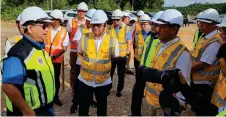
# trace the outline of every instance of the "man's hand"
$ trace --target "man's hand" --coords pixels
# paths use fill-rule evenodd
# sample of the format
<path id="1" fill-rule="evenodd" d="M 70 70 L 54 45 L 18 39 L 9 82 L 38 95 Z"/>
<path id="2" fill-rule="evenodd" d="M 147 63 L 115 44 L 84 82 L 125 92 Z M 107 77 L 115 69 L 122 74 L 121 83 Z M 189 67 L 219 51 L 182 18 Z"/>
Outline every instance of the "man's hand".
<path id="1" fill-rule="evenodd" d="M 57 58 L 54 54 L 52 57 L 51 55 L 51 60 L 55 60 Z"/>
<path id="2" fill-rule="evenodd" d="M 23 116 L 36 116 L 36 113 L 34 112 L 35 111 L 30 108 L 26 108 L 25 110 L 22 110 Z"/>
<path id="3" fill-rule="evenodd" d="M 186 81 L 182 74 L 181 70 L 178 74 L 180 81 L 181 84 L 186 84 Z"/>

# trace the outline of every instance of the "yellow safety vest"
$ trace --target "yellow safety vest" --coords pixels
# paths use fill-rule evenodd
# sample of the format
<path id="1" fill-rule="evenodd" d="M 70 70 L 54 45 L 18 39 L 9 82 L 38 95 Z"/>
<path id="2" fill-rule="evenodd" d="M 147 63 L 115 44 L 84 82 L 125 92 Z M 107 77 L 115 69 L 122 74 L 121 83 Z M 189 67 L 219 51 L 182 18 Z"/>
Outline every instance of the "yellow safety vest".
<path id="1" fill-rule="evenodd" d="M 215 82 L 219 76 L 220 70 L 220 66 L 219 64 L 217 65 L 210 65 L 210 66 L 205 68 L 205 69 L 197 71 L 197 72 L 192 73 L 192 79 L 195 81 L 210 81 Z M 193 64 L 199 62 L 200 62 L 200 61 L 202 54 L 207 46 L 212 43 L 217 41 L 220 42 L 221 40 L 220 34 L 217 34 L 213 36 L 209 39 L 207 39 L 204 37 L 199 39 L 192 53 L 193 63 Z"/>
<path id="2" fill-rule="evenodd" d="M 149 67 L 155 68 L 159 70 L 165 70 L 169 68 L 175 68 L 176 62 L 183 51 L 188 49 L 184 46 L 184 45 L 181 40 L 178 41 L 170 46 L 165 50 L 157 57 L 157 54 L 162 46 L 162 43 L 158 45 L 155 52 L 154 57 L 151 63 L 151 66 Z M 160 93 L 163 89 L 161 84 L 148 82 L 146 84 L 146 99 L 149 104 L 155 107 L 160 107 L 159 102 L 159 97 Z"/>
<path id="3" fill-rule="evenodd" d="M 11 47 L 17 43 L 20 39 L 22 39 L 23 36 L 19 34 L 14 36 L 13 36 L 9 38 L 6 39 L 9 41 L 9 42 L 11 46 Z"/>
<path id="4" fill-rule="evenodd" d="M 143 31 L 139 31 L 136 33 L 135 40 L 135 55 L 136 61 L 137 59 L 140 63 L 141 59 L 141 58 L 143 50 L 144 42 L 145 42 L 144 39 L 142 32 Z"/>
<path id="5" fill-rule="evenodd" d="M 223 106 L 226 105 L 226 76 L 221 72 L 218 80 L 215 86 L 214 93 L 213 91 L 211 102 L 217 106 L 218 108 Z"/>
<path id="6" fill-rule="evenodd" d="M 129 30 L 129 27 L 127 25 L 123 24 L 121 24 L 121 29 L 120 27 L 119 31 L 117 35 L 115 29 L 113 25 L 110 27 L 109 26 L 108 32 L 113 38 L 118 40 L 119 46 L 119 52 L 120 50 L 119 56 L 122 57 L 126 56 L 127 50 L 127 38 L 126 38 L 128 34 Z"/>
<path id="7" fill-rule="evenodd" d="M 55 95 L 55 87 L 54 70 L 51 59 L 48 55 L 48 53 L 43 50 L 39 50 L 33 47 L 31 51 L 24 61 L 23 61 L 26 67 L 26 74 L 27 76 L 21 90 L 24 90 L 22 91 L 21 91 L 25 101 L 32 109 L 36 109 L 50 105 L 52 105 L 52 102 Z M 6 102 L 7 108 L 10 112 L 14 112 L 14 106 L 7 96 L 6 97 Z"/>
<path id="8" fill-rule="evenodd" d="M 90 82 L 94 81 L 97 83 L 101 83 L 105 82 L 109 77 L 110 79 L 111 60 L 111 58 L 113 54 L 115 46 L 115 41 L 113 37 L 108 34 L 105 34 L 105 35 L 98 51 L 96 51 L 96 46 L 93 33 L 85 33 L 87 34 L 83 35 L 81 42 L 82 44 L 80 45 L 82 45 L 81 49 L 83 53 L 81 59 L 81 67 L 80 74 L 86 81 Z"/>

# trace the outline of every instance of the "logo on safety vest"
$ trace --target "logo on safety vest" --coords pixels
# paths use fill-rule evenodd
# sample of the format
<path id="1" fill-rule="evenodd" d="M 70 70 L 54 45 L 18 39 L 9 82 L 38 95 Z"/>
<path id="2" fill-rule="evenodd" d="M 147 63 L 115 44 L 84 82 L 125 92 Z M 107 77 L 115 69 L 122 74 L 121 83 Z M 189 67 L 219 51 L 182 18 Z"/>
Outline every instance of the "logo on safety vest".
<path id="1" fill-rule="evenodd" d="M 45 64 L 44 63 L 42 58 L 38 58 L 38 63 L 41 65 Z"/>

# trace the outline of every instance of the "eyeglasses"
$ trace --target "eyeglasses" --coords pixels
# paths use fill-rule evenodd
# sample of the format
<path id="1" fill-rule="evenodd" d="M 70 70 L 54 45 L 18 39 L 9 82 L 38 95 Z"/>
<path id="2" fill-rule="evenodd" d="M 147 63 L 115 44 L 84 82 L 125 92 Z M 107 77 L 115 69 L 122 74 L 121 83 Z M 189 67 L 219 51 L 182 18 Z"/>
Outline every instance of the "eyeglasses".
<path id="1" fill-rule="evenodd" d="M 114 21 L 119 21 L 121 19 L 111 19 Z"/>
<path id="2" fill-rule="evenodd" d="M 220 33 L 224 33 L 222 32 L 226 33 L 226 27 L 219 27 L 218 30 Z"/>
<path id="3" fill-rule="evenodd" d="M 105 25 L 103 24 L 92 24 L 93 29 L 95 27 L 99 28 Z"/>
<path id="4" fill-rule="evenodd" d="M 49 24 L 45 23 L 41 24 L 33 24 L 33 26 L 38 26 L 42 27 L 43 31 L 44 30 L 49 27 Z"/>
<path id="5" fill-rule="evenodd" d="M 86 13 L 85 12 L 87 11 L 82 10 L 78 10 L 78 12 Z"/>

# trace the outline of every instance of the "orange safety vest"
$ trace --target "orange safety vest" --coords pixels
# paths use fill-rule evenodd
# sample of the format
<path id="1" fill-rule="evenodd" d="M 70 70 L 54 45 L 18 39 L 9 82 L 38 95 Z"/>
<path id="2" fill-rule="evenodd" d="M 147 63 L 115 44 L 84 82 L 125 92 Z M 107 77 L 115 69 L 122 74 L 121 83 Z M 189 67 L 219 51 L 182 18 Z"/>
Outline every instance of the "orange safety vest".
<path id="1" fill-rule="evenodd" d="M 141 27 L 139 22 L 137 20 L 135 23 L 135 29 L 133 33 L 132 31 L 132 38 L 135 39 L 135 35 L 137 31 L 138 32 L 141 31 Z"/>
<path id="2" fill-rule="evenodd" d="M 169 68 L 175 68 L 176 62 L 183 51 L 188 49 L 184 46 L 184 45 L 181 40 L 178 41 L 170 46 L 166 49 L 157 57 L 157 55 L 159 51 L 162 46 L 162 43 L 158 45 L 155 51 L 154 57 L 151 63 L 150 67 L 153 68 L 160 70 L 165 70 Z M 149 104 L 155 107 L 160 107 L 159 101 L 159 97 L 160 93 L 163 89 L 161 84 L 148 82 L 146 84 L 146 91 L 148 92 L 145 92 L 146 99 Z"/>
<path id="3" fill-rule="evenodd" d="M 96 52 L 96 46 L 93 33 L 86 33 L 86 34 L 82 36 L 81 45 L 82 45 L 81 49 L 83 52 L 82 56 L 81 57 L 81 67 L 80 74 L 86 81 L 90 82 L 94 81 L 97 83 L 101 83 L 105 82 L 109 77 L 110 79 L 111 62 L 111 58 L 113 54 L 114 50 L 112 49 L 115 48 L 115 41 L 113 37 L 106 33 L 105 37 L 104 37 L 99 49 Z"/>
<path id="4" fill-rule="evenodd" d="M 197 71 L 197 72 L 192 73 L 192 79 L 195 81 L 207 81 L 216 82 L 217 78 L 219 77 L 220 69 L 220 65 L 218 64 L 216 65 L 210 65 L 210 66 L 205 68 L 205 69 Z M 192 53 L 193 63 L 196 63 L 200 61 L 202 54 L 207 46 L 212 43 L 217 41 L 220 42 L 221 40 L 220 34 L 219 33 L 213 36 L 209 39 L 207 39 L 204 37 L 200 38 L 197 43 Z"/>
<path id="5" fill-rule="evenodd" d="M 15 45 L 19 40 L 23 38 L 23 35 L 18 34 L 18 35 L 13 36 L 6 39 L 9 41 L 9 42 L 11 46 L 11 47 Z"/>
<path id="6" fill-rule="evenodd" d="M 226 76 L 221 72 L 218 80 L 215 86 L 214 93 L 213 91 L 211 102 L 212 103 L 214 104 L 219 108 L 225 105 L 226 105 Z"/>
<path id="7" fill-rule="evenodd" d="M 58 32 L 57 33 L 54 38 L 52 42 L 51 41 L 51 29 L 49 29 L 47 34 L 47 38 L 45 42 L 46 46 L 45 44 L 45 49 L 48 54 L 49 52 L 49 56 L 55 55 L 56 54 L 62 51 L 63 47 L 62 49 L 62 45 L 67 33 L 67 30 L 65 28 L 61 27 L 61 30 Z M 56 58 L 56 59 L 51 62 L 55 63 L 61 63 L 63 60 L 63 55 L 60 56 Z"/>
<path id="8" fill-rule="evenodd" d="M 115 29 L 113 25 L 111 26 L 109 26 L 108 30 L 108 34 L 110 34 L 113 38 L 118 40 L 119 46 L 119 56 L 122 57 L 126 56 L 127 50 L 127 38 L 126 38 L 128 34 L 129 30 L 129 27 L 127 25 L 123 24 L 122 24 L 120 29 L 119 30 L 118 34 L 117 35 Z"/>
<path id="9" fill-rule="evenodd" d="M 135 56 L 136 60 L 138 60 L 140 62 L 143 50 L 144 42 L 145 42 L 144 39 L 142 32 L 143 31 L 139 31 L 136 33 L 135 40 Z"/>
<path id="10" fill-rule="evenodd" d="M 70 41 L 70 45 L 71 49 L 72 49 L 76 50 L 77 48 L 77 44 L 72 42 L 74 36 L 77 30 L 78 26 L 78 24 L 75 18 L 73 18 L 72 21 L 72 28 L 71 32 L 69 36 Z"/>

